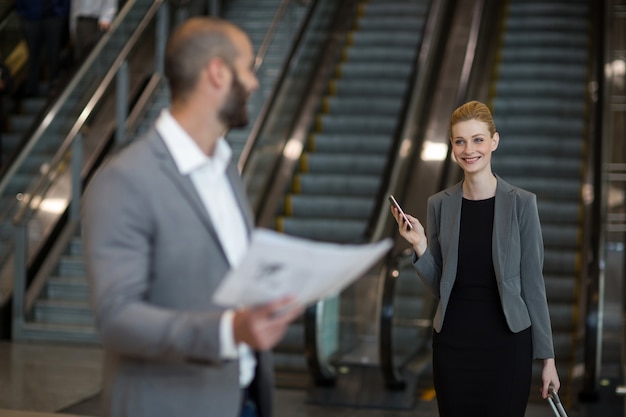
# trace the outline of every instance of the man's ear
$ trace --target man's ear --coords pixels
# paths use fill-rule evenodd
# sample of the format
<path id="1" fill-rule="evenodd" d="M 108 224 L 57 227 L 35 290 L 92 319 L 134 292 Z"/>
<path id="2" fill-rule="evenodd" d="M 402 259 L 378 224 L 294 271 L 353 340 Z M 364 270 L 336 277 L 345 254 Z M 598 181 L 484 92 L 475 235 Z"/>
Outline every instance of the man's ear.
<path id="1" fill-rule="evenodd" d="M 230 72 L 228 67 L 222 59 L 218 57 L 215 57 L 210 59 L 205 68 L 204 72 L 208 82 L 215 88 L 220 89 L 225 86 L 229 85 L 230 81 Z"/>

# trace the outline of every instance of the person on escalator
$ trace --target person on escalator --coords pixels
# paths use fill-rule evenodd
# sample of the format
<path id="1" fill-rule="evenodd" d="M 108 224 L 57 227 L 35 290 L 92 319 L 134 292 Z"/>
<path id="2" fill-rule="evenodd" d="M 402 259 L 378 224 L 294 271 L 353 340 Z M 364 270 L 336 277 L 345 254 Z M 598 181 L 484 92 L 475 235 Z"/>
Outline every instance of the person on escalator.
<path id="1" fill-rule="evenodd" d="M 161 112 L 153 128 L 141 138 L 119 152 L 95 174 L 88 187 L 83 203 L 82 222 L 86 264 L 98 331 L 105 351 L 104 382 L 104 407 L 106 416 L 161 417 L 184 416 L 271 417 L 273 384 L 271 350 L 283 336 L 289 324 L 301 314 L 303 308 L 290 306 L 294 298 L 286 296 L 253 308 L 225 309 L 213 303 L 212 296 L 231 267 L 238 264 L 246 254 L 253 222 L 242 181 L 224 134 L 230 128 L 245 126 L 248 122 L 246 100 L 259 85 L 253 70 L 254 57 L 252 45 L 247 35 L 231 22 L 208 18 L 194 18 L 186 21 L 171 34 L 165 53 L 165 74 L 169 83 L 171 106 Z"/>
<path id="2" fill-rule="evenodd" d="M 23 96 L 38 96 L 44 93 L 40 88 L 40 81 L 45 78 L 48 82 L 49 89 L 53 89 L 59 82 L 61 73 L 61 55 L 63 43 L 63 35 L 69 13 L 70 0 L 15 0 L 15 10 L 20 18 L 22 28 L 28 49 L 28 55 L 27 74 L 23 89 Z M 42 54 L 48 66 L 42 66 Z M 45 75 L 42 72 L 42 68 L 46 69 Z"/>
<path id="3" fill-rule="evenodd" d="M 530 393 L 533 359 L 542 360 L 541 395 L 547 399 L 550 384 L 558 392 L 560 383 L 555 363 L 551 327 L 543 275 L 543 241 L 535 195 L 508 183 L 491 171 L 491 158 L 500 141 L 489 107 L 482 103 L 473 100 L 455 109 L 450 120 L 450 141 L 454 158 L 464 172 L 463 181 L 429 198 L 426 231 L 418 219 L 407 214 L 411 228 L 396 208 L 390 208 L 403 236 L 415 250 L 414 264 L 417 274 L 439 303 L 433 322 L 433 376 L 440 417 L 464 416 L 523 417 Z"/>
<path id="4" fill-rule="evenodd" d="M 71 0 L 70 17 L 70 32 L 72 40 L 76 62 L 80 64 L 94 47 L 105 32 L 109 30 L 118 9 L 118 0 Z"/>

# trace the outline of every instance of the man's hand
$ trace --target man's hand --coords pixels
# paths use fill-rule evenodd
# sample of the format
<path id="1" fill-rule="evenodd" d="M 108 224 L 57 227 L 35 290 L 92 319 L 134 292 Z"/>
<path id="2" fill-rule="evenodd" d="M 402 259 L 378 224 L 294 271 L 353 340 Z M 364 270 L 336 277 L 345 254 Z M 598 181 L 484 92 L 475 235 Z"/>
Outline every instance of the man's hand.
<path id="1" fill-rule="evenodd" d="M 111 26 L 111 22 L 103 21 L 99 21 L 99 29 L 104 32 L 109 30 Z"/>
<path id="2" fill-rule="evenodd" d="M 302 306 L 293 306 L 293 297 L 284 297 L 272 302 L 255 308 L 236 310 L 233 321 L 233 334 L 236 343 L 244 343 L 256 350 L 268 350 L 273 348 L 282 338 L 289 324 L 299 316 L 300 316 L 303 310 Z"/>

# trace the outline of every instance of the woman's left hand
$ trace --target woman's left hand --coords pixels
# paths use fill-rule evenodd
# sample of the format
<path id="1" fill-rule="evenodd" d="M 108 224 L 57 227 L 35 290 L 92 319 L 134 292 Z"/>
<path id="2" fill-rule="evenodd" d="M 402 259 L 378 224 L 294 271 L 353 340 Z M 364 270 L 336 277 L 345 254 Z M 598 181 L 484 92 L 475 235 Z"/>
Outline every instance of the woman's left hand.
<path id="1" fill-rule="evenodd" d="M 555 364 L 554 358 L 550 358 L 548 359 L 544 359 L 544 363 L 542 373 L 542 383 L 541 394 L 544 399 L 547 399 L 549 395 L 549 388 L 551 384 L 557 394 L 560 387 L 560 383 L 558 375 Z"/>

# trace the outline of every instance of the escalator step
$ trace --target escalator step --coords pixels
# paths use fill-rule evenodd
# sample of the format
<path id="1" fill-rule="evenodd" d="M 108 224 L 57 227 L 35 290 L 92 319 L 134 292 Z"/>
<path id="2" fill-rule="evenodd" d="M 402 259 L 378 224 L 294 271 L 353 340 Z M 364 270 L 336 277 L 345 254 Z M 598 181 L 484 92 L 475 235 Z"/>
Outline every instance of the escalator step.
<path id="1" fill-rule="evenodd" d="M 571 202 L 557 201 L 550 201 L 545 199 L 538 202 L 538 209 L 540 218 L 543 223 L 575 225 L 579 224 L 580 212 L 580 205 L 578 201 Z"/>
<path id="2" fill-rule="evenodd" d="M 303 219 L 296 219 L 288 217 L 281 217 L 277 219 L 277 229 L 285 234 L 316 240 L 327 241 L 341 243 L 355 243 L 355 236 L 363 236 L 367 225 L 367 221 L 361 221 L 350 219 L 317 219 L 313 218 Z"/>
<path id="3" fill-rule="evenodd" d="M 496 163 L 501 154 L 506 155 L 523 155 L 530 156 L 540 155 L 548 157 L 580 158 L 582 155 L 582 150 L 583 146 L 582 141 L 573 140 L 568 136 L 540 135 L 534 134 L 530 137 L 524 133 L 518 134 L 508 133 L 505 135 L 500 134 L 500 142 L 493 160 Z"/>
<path id="4" fill-rule="evenodd" d="M 407 52 L 407 45 L 390 45 L 386 47 L 373 47 L 370 45 L 363 45 L 361 46 L 352 46 L 346 49 L 344 55 L 344 60 L 355 64 L 367 62 L 370 63 L 373 61 L 382 61 L 389 65 L 392 64 L 398 64 L 411 65 L 413 60 L 414 55 Z"/>
<path id="5" fill-rule="evenodd" d="M 562 249 L 577 250 L 580 244 L 580 240 L 578 224 L 568 225 L 561 225 L 563 224 L 554 225 L 544 222 L 542 223 L 542 229 L 544 244 L 545 248 L 558 249 Z"/>
<path id="6" fill-rule="evenodd" d="M 548 32 L 506 32 L 503 39 L 503 43 L 506 49 L 511 48 L 530 46 L 536 46 L 583 49 L 587 47 L 588 41 L 588 36 L 584 33 L 570 33 Z"/>
<path id="7" fill-rule="evenodd" d="M 587 71 L 585 67 L 567 65 L 566 63 L 540 63 L 528 64 L 510 63 L 504 62 L 499 67 L 499 76 L 503 79 L 510 79 L 515 80 L 524 79 L 528 79 L 532 81 L 536 79 L 543 79 L 566 80 L 572 83 L 584 83 L 587 75 Z"/>
<path id="8" fill-rule="evenodd" d="M 546 247 L 544 261 L 544 274 L 551 274 L 555 273 L 574 276 L 577 271 L 577 256 L 575 251 L 567 250 L 555 250 L 547 248 Z"/>
<path id="9" fill-rule="evenodd" d="M 553 157 L 535 156 L 531 159 L 521 159 L 518 155 L 513 154 L 509 155 L 500 155 L 492 161 L 494 171 L 503 173 L 504 176 L 518 176 L 525 175 L 532 177 L 575 178 L 581 178 L 583 172 L 580 158 Z"/>
<path id="10" fill-rule="evenodd" d="M 312 134 L 309 140 L 309 149 L 321 152 L 336 152 L 340 153 L 355 152 L 359 152 L 364 154 L 388 152 L 390 144 L 389 137 L 385 135 L 366 134 L 358 135 L 335 135 L 323 133 Z"/>
<path id="11" fill-rule="evenodd" d="M 584 0 L 579 1 L 578 3 L 574 0 L 563 2 L 539 2 L 517 1 L 513 0 L 509 6 L 510 14 L 516 16 L 528 16 L 532 17 L 541 16 L 561 17 L 566 16 L 577 16 L 582 18 L 586 17 L 586 15 L 588 8 Z"/>
<path id="12" fill-rule="evenodd" d="M 342 196 L 375 195 L 380 184 L 380 178 L 362 175 L 337 176 L 320 174 L 312 175 L 313 174 L 299 173 L 293 181 L 297 184 L 298 192 L 315 194 L 320 195 L 335 195 Z"/>
<path id="13" fill-rule="evenodd" d="M 505 48 L 501 55 L 502 62 L 511 63 L 522 63 L 526 64 L 550 62 L 563 63 L 567 63 L 584 66 L 588 57 L 585 49 L 556 47 L 547 47 L 543 45 L 539 46 L 526 46 L 518 45 L 514 48 Z"/>
<path id="14" fill-rule="evenodd" d="M 522 188 L 530 191 L 536 194 L 539 202 L 546 200 L 557 200 L 563 202 L 570 202 L 580 204 L 581 187 L 579 178 L 567 179 L 563 178 L 557 179 L 553 179 L 547 183 L 544 178 L 538 178 L 506 176 L 508 182 Z"/>
<path id="15" fill-rule="evenodd" d="M 402 63 L 371 62 L 366 65 L 361 62 L 353 62 L 352 61 L 343 63 L 339 66 L 340 76 L 343 77 L 352 79 L 365 78 L 377 78 L 404 79 L 406 80 L 412 71 L 412 66 L 410 62 L 406 64 Z"/>
<path id="16" fill-rule="evenodd" d="M 567 16 L 563 17 L 521 16 L 517 16 L 511 15 L 507 22 L 507 30 L 512 32 L 517 31 L 524 31 L 528 32 L 545 30 L 546 31 L 561 32 L 561 33 L 569 31 L 575 33 L 579 31 L 581 27 L 587 28 L 588 20 L 584 18 L 571 17 Z"/>
<path id="17" fill-rule="evenodd" d="M 496 84 L 496 92 L 499 97 L 507 96 L 526 97 L 548 97 L 580 100 L 584 97 L 585 91 L 584 83 L 572 85 L 568 80 L 537 79 L 530 83 L 528 81 L 511 78 L 503 80 L 499 79 Z"/>
<path id="18" fill-rule="evenodd" d="M 320 218 L 324 217 L 340 219 L 367 219 L 371 215 L 374 205 L 373 199 L 366 197 L 356 197 L 352 196 L 339 199 L 333 196 L 293 194 L 289 194 L 285 200 L 285 213 L 294 217 L 313 217 Z"/>
<path id="19" fill-rule="evenodd" d="M 534 115 L 530 117 L 525 115 L 515 116 L 506 116 L 499 114 L 494 117 L 496 125 L 500 131 L 509 134 L 514 133 L 525 134 L 534 134 L 553 135 L 579 139 L 583 130 L 584 119 L 581 118 L 572 120 L 570 117 L 538 116 Z"/>
<path id="20" fill-rule="evenodd" d="M 301 161 L 302 171 L 307 172 L 325 174 L 335 174 L 380 175 L 384 170 L 386 159 L 383 155 L 364 155 L 356 158 L 352 155 L 346 154 L 329 154 L 318 152 L 312 153 L 305 153 Z"/>
<path id="21" fill-rule="evenodd" d="M 575 118 L 584 116 L 585 108 L 584 102 L 577 100 L 567 100 L 547 97 L 540 100 L 531 98 L 509 97 L 500 97 L 493 100 L 493 107 L 495 112 L 502 113 L 532 115 L 536 115 L 567 116 Z"/>
<path id="22" fill-rule="evenodd" d="M 388 79 L 384 80 L 376 80 L 376 83 L 366 79 L 350 79 L 343 78 L 331 82 L 331 94 L 338 95 L 353 95 L 376 96 L 379 98 L 388 97 L 397 97 L 403 95 L 406 89 L 406 80 L 392 80 Z"/>
<path id="23" fill-rule="evenodd" d="M 326 133 L 351 133 L 364 130 L 372 133 L 392 135 L 396 127 L 397 121 L 397 117 L 374 116 L 376 115 L 366 116 L 338 115 L 329 114 L 319 116 L 320 131 Z"/>
<path id="24" fill-rule="evenodd" d="M 574 302 L 576 298 L 576 281 L 574 276 L 565 276 L 567 277 L 559 276 L 545 275 L 544 278 L 546 289 L 547 298 L 549 303 L 554 302 Z"/>
<path id="25" fill-rule="evenodd" d="M 397 16 L 371 16 L 367 15 L 358 19 L 358 22 L 357 26 L 359 30 L 367 31 L 372 30 L 401 31 L 412 32 L 417 34 L 420 33 L 424 23 L 424 19 L 420 17 L 408 16 L 399 17 Z"/>
<path id="26" fill-rule="evenodd" d="M 350 114 L 371 115 L 377 115 L 396 116 L 400 110 L 402 105 L 402 100 L 388 97 L 386 98 L 379 98 L 375 100 L 365 100 L 361 97 L 353 97 L 352 96 L 333 96 L 325 98 L 325 103 L 328 108 L 326 112 L 336 115 Z"/>

